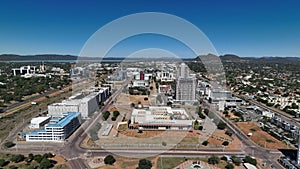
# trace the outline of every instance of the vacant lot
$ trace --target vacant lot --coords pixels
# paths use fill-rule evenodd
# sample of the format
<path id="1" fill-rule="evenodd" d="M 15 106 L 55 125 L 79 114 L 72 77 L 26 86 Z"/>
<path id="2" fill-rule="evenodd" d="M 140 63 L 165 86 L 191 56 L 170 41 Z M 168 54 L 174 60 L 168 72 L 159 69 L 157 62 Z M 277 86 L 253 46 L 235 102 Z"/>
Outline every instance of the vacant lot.
<path id="1" fill-rule="evenodd" d="M 116 161 L 113 165 L 106 165 L 99 168 L 100 169 L 136 169 L 138 167 L 138 163 L 140 159 L 134 158 L 119 157 L 115 157 Z M 152 169 L 156 169 L 156 165 L 157 157 L 151 157 L 147 158 L 147 159 L 152 161 L 152 167 L 153 165 Z"/>
<path id="2" fill-rule="evenodd" d="M 285 144 L 279 140 L 278 140 L 263 130 L 253 122 L 238 122 L 237 125 L 246 135 L 249 133 L 253 133 L 253 135 L 249 138 L 252 140 L 257 144 L 262 147 L 270 148 L 271 149 L 272 149 L 290 148 Z"/>

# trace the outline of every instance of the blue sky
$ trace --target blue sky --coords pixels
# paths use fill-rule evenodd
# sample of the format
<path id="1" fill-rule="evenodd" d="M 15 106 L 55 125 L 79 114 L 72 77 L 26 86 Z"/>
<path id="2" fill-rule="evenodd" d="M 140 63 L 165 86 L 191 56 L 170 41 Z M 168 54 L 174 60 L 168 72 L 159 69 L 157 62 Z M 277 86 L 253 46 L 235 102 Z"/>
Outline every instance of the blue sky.
<path id="1" fill-rule="evenodd" d="M 76 1 L 46 0 L 42 1 L 38 0 L 0 0 L 0 54 L 8 53 L 13 54 L 43 54 L 47 53 L 58 54 L 67 54 L 78 55 L 84 44 L 93 33 L 106 24 L 120 17 L 131 14 L 141 12 L 160 12 L 172 14 L 187 20 L 195 25 L 206 34 L 220 55 L 221 54 L 233 53 L 242 56 L 295 56 L 300 57 L 300 1 L 294 0 L 275 0 L 271 1 L 247 0 L 226 1 L 220 0 L 194 0 L 188 1 L 166 0 L 162 1 L 154 0 L 148 1 L 144 0 L 110 1 Z M 142 37 L 135 37 L 125 40 L 116 47 L 112 55 L 127 55 L 131 52 L 145 48 L 160 48 L 176 52 L 185 57 L 191 56 L 191 52 L 186 47 L 175 40 L 161 36 L 146 36 Z"/>

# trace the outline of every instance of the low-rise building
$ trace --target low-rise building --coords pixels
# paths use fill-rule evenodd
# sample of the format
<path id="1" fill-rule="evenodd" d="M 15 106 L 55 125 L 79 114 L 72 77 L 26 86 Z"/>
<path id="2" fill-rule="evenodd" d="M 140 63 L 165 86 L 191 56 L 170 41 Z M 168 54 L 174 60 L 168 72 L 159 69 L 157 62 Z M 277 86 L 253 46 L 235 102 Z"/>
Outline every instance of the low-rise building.
<path id="1" fill-rule="evenodd" d="M 67 113 L 63 113 L 63 116 L 59 116 L 53 117 L 51 118 L 50 123 L 46 124 L 44 128 L 43 129 L 27 133 L 26 134 L 26 141 L 63 141 L 66 139 L 80 126 L 81 122 L 80 113 L 76 112 L 69 112 Z"/>
<path id="2" fill-rule="evenodd" d="M 12 72 L 14 76 L 19 75 L 32 74 L 36 72 L 36 66 L 32 66 L 28 65 L 29 66 L 23 66 L 19 68 L 14 68 L 13 67 Z"/>
<path id="3" fill-rule="evenodd" d="M 176 109 L 169 107 L 163 107 L 149 106 L 151 107 L 143 108 L 142 107 L 135 109 L 133 109 L 131 116 L 131 123 L 129 124 L 129 128 L 136 129 L 136 128 L 142 130 L 190 130 L 192 127 L 193 122 L 188 116 L 185 110 L 184 109 L 176 108 Z"/>

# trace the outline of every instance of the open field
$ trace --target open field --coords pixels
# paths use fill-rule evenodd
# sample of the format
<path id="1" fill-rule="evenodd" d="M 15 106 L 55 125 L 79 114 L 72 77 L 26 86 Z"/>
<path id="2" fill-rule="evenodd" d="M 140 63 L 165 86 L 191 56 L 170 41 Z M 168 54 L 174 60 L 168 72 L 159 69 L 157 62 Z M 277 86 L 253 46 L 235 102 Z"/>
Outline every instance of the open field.
<path id="1" fill-rule="evenodd" d="M 157 161 L 157 165 L 156 169 L 171 169 L 188 160 L 191 160 L 207 162 L 208 158 L 208 157 L 193 158 L 177 157 L 159 157 Z M 214 166 L 214 167 L 219 168 L 225 168 L 226 162 L 221 160 L 219 164 Z M 237 169 L 241 168 L 239 167 L 235 168 Z"/>
<path id="2" fill-rule="evenodd" d="M 284 149 L 289 148 L 291 147 L 287 147 L 287 145 L 281 141 L 275 138 L 263 130 L 253 122 L 237 122 L 236 124 L 246 135 L 250 132 L 254 134 L 249 138 L 252 140 L 257 144 L 262 147 L 268 148 L 271 149 Z"/>
<path id="3" fill-rule="evenodd" d="M 140 159 L 134 158 L 119 157 L 115 157 L 116 161 L 114 164 L 115 165 L 106 165 L 99 168 L 100 169 L 136 169 L 138 167 L 138 163 Z M 148 157 L 150 158 L 145 158 L 152 161 L 152 167 L 153 165 L 152 169 L 156 169 L 156 167 L 157 157 Z"/>

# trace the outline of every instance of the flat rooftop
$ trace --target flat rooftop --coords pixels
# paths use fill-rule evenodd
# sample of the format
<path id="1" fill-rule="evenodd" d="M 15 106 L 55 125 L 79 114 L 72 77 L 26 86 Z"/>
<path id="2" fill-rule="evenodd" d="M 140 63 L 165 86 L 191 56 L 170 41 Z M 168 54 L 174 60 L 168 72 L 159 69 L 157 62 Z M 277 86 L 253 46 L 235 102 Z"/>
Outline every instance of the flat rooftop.
<path id="1" fill-rule="evenodd" d="M 80 116 L 80 113 L 76 112 L 67 112 L 69 113 L 65 113 L 68 115 L 59 119 L 56 117 L 54 117 L 50 120 L 56 123 L 50 124 L 46 124 L 46 127 L 62 127 L 66 126 L 69 122 L 70 124 L 70 121 L 79 116 Z"/>
<path id="2" fill-rule="evenodd" d="M 33 118 L 31 121 L 31 123 L 41 123 L 45 121 L 46 120 L 50 119 L 52 117 L 35 117 L 37 118 Z"/>

